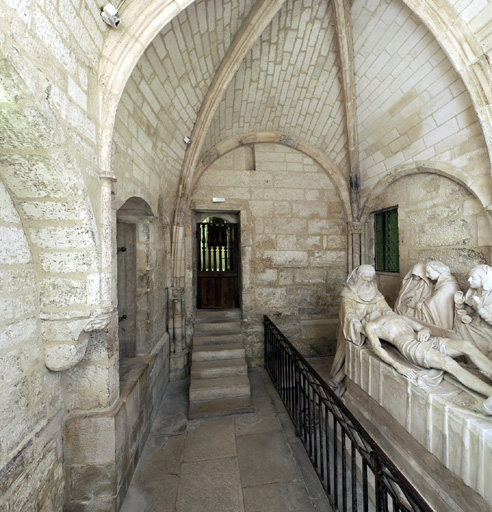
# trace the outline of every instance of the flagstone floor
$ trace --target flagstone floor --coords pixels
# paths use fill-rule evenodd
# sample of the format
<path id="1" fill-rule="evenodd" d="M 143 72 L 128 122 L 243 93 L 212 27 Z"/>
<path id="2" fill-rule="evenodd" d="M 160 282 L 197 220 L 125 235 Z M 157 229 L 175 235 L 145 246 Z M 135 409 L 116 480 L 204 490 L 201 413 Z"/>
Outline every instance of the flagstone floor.
<path id="1" fill-rule="evenodd" d="M 256 368 L 249 371 L 255 413 L 188 421 L 186 416 L 187 406 L 188 381 L 170 383 L 165 393 L 148 439 L 120 512 L 333 512 L 300 440 L 296 436 L 292 423 L 265 369 Z M 318 361 L 317 371 L 329 364 Z"/>

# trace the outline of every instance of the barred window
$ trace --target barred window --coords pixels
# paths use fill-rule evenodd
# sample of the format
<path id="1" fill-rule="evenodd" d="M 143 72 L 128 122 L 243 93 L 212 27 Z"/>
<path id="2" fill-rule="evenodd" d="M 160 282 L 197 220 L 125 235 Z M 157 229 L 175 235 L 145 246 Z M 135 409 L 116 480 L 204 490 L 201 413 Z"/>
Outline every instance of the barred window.
<path id="1" fill-rule="evenodd" d="M 375 227 L 375 267 L 377 271 L 394 272 L 399 272 L 399 243 L 398 220 L 398 212 L 397 207 L 374 213 Z"/>

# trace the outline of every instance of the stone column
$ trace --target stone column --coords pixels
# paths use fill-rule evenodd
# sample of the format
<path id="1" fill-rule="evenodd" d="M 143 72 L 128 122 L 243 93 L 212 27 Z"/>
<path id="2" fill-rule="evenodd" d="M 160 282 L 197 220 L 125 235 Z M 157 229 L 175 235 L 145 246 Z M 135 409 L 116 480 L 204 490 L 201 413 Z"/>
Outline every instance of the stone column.
<path id="1" fill-rule="evenodd" d="M 113 262 L 112 253 L 112 216 L 111 197 L 112 185 L 116 180 L 115 174 L 110 173 L 106 173 L 100 175 L 101 183 L 101 308 L 109 310 L 113 309 L 112 292 L 112 266 Z"/>
<path id="2" fill-rule="evenodd" d="M 173 287 L 170 291 L 170 295 L 168 307 L 169 309 L 169 323 L 170 345 L 170 376 L 171 380 L 178 380 L 184 378 L 187 372 L 188 358 L 189 350 L 186 342 L 185 327 L 186 316 L 185 313 L 185 292 L 184 287 Z"/>
<path id="3" fill-rule="evenodd" d="M 362 226 L 361 222 L 348 222 L 348 230 L 350 238 L 351 246 L 351 267 L 349 271 L 358 266 L 362 264 L 361 257 L 361 250 L 362 246 L 361 241 Z"/>

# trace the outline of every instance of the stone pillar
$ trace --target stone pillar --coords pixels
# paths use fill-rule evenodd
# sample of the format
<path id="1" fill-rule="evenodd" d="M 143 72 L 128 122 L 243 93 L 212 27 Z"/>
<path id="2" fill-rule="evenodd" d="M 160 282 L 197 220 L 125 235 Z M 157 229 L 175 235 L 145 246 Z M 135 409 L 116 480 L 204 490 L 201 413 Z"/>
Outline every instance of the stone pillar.
<path id="1" fill-rule="evenodd" d="M 112 228 L 113 224 L 112 217 L 111 197 L 112 185 L 117 179 L 111 172 L 100 176 L 101 182 L 101 304 L 103 309 L 112 310 L 112 266 L 113 262 L 112 253 Z"/>
<path id="2" fill-rule="evenodd" d="M 171 342 L 170 343 L 170 380 L 178 380 L 183 378 L 187 375 L 189 355 L 189 348 L 186 342 L 185 325 L 186 320 L 184 291 L 184 287 L 173 287 L 171 290 L 168 307 L 169 309 L 169 330 Z"/>
<path id="3" fill-rule="evenodd" d="M 348 222 L 348 230 L 350 239 L 351 255 L 351 268 L 349 268 L 349 271 L 358 266 L 362 263 L 361 259 L 362 259 L 361 253 L 362 245 L 361 240 L 362 226 L 361 222 Z"/>

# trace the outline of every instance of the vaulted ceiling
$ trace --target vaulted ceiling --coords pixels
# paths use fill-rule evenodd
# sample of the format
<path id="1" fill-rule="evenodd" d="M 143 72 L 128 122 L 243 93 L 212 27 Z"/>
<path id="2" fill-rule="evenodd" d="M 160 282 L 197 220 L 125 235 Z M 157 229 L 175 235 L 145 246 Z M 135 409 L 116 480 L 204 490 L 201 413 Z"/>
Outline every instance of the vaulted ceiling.
<path id="1" fill-rule="evenodd" d="M 360 176 L 362 196 L 394 168 L 410 162 L 431 161 L 466 168 L 468 175 L 479 177 L 489 165 L 486 145 L 480 125 L 465 85 L 436 39 L 403 0 L 353 0 L 350 5 L 342 0 L 270 0 L 199 0 L 192 3 L 161 31 L 144 53 L 127 84 L 127 95 L 140 98 L 140 109 L 150 126 L 168 169 L 172 168 L 176 176 L 192 173 L 200 158 L 223 140 L 254 132 L 275 131 L 305 142 L 330 159 L 347 179 L 354 173 Z M 183 137 L 192 135 L 193 142 L 189 149 L 182 144 Z M 185 178 L 188 188 L 192 180 Z"/>

